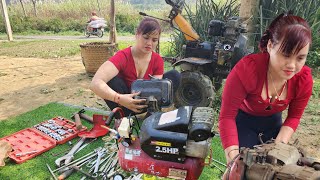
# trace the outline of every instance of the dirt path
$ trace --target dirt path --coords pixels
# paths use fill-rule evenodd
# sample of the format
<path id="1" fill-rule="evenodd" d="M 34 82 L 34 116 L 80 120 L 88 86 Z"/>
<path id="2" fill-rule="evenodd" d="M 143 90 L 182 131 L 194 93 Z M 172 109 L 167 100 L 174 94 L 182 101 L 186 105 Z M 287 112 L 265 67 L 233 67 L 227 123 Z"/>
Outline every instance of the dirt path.
<path id="1" fill-rule="evenodd" d="M 92 107 L 102 109 L 106 109 L 104 101 L 93 93 L 88 88 L 91 78 L 87 76 L 80 56 L 68 58 L 54 59 L 20 58 L 15 58 L 0 56 L 0 120 L 6 119 L 9 117 L 18 115 L 24 113 L 51 102 L 62 102 L 74 105 Z M 320 159 L 320 123 L 314 124 L 312 120 L 312 116 L 305 114 L 302 119 L 297 131 L 294 135 L 294 139 L 298 139 L 303 147 L 307 150 L 308 154 L 319 159 Z"/>
<path id="2" fill-rule="evenodd" d="M 76 57 L 52 60 L 52 59 L 20 58 L 10 58 L 1 56 L 0 65 L 0 90 L 0 121 L 11 116 L 15 116 L 26 112 L 48 103 L 56 101 L 68 103 L 76 105 L 92 107 L 104 108 L 100 105 L 104 104 L 103 100 L 94 95 L 88 88 L 91 78 L 87 76 L 83 65 L 81 61 L 81 57 Z"/>

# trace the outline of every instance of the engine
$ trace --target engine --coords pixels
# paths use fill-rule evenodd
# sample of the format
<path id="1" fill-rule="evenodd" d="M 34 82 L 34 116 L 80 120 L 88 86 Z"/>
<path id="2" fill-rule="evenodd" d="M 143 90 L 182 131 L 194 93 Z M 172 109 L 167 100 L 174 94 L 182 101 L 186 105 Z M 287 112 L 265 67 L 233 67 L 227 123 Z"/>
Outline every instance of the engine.
<path id="1" fill-rule="evenodd" d="M 152 80 L 137 80 L 132 85 L 132 91 L 141 91 L 140 96 L 135 98 L 145 98 L 149 107 L 147 110 L 150 115 L 143 121 L 138 138 L 132 138 L 131 142 L 127 145 L 120 144 L 119 149 L 119 163 L 123 170 L 134 171 L 147 174 L 150 174 L 162 177 L 169 177 L 187 179 L 197 179 L 200 175 L 204 166 L 204 160 L 207 156 L 211 145 L 211 141 L 213 134 L 211 130 L 213 126 L 213 109 L 208 107 L 199 107 L 194 109 L 190 106 L 184 106 L 172 111 L 166 112 L 161 112 L 159 108 L 154 107 L 166 106 L 172 103 L 172 98 L 168 98 L 168 93 L 172 92 L 171 82 L 166 79 L 154 79 Z M 119 127 L 122 127 L 122 121 Z"/>
<path id="2" fill-rule="evenodd" d="M 273 142 L 256 146 L 252 149 L 246 148 L 241 148 L 240 159 L 245 165 L 245 171 L 244 175 L 246 179 L 259 180 L 272 180 L 274 179 L 281 180 L 298 179 L 296 180 L 312 179 L 313 180 L 320 179 L 320 163 L 311 158 L 305 157 L 299 150 L 299 149 L 292 145 L 281 143 L 276 143 Z M 230 177 L 235 176 L 233 173 Z"/>
<path id="3" fill-rule="evenodd" d="M 207 69 L 202 69 L 203 73 L 209 76 L 210 78 L 215 77 L 226 78 L 232 68 L 244 55 L 248 53 L 247 46 L 247 37 L 241 34 L 245 32 L 245 29 L 240 22 L 239 17 L 232 17 L 225 22 L 218 20 L 211 20 L 209 24 L 208 30 L 208 34 L 211 38 L 211 41 L 206 41 L 202 42 L 196 41 L 188 41 L 183 47 L 183 58 L 187 58 L 202 59 L 206 60 L 205 64 L 210 64 Z"/>
<path id="4" fill-rule="evenodd" d="M 184 106 L 176 110 L 164 113 L 156 113 L 147 118 L 142 125 L 140 133 L 140 141 L 142 150 L 151 157 L 161 160 L 183 163 L 187 157 L 205 158 L 208 154 L 208 150 L 211 144 L 211 129 L 213 125 L 213 112 L 212 108 L 202 107 L 196 108 L 193 112 L 191 106 Z"/>

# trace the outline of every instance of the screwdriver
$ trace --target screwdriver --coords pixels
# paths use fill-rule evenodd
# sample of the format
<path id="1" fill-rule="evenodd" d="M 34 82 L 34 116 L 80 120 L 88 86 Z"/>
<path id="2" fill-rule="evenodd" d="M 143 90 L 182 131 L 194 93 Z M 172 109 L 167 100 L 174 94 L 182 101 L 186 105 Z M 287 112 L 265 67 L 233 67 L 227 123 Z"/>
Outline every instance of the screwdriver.
<path id="1" fill-rule="evenodd" d="M 34 151 L 25 152 L 14 154 L 18 157 L 25 156 L 26 155 L 33 154 L 39 152 L 36 150 L 32 150 Z"/>

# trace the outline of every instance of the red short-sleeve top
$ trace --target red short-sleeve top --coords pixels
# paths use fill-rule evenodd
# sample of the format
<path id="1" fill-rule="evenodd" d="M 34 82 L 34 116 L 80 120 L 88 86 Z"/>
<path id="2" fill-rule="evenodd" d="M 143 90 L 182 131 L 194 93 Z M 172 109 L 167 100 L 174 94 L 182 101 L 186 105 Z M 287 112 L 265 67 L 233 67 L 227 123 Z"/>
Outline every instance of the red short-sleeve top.
<path id="1" fill-rule="evenodd" d="M 114 56 L 109 59 L 110 63 L 111 61 L 119 71 L 119 72 L 118 76 L 124 80 L 128 88 L 130 89 L 131 87 L 132 82 L 138 79 L 137 74 L 137 73 L 134 61 L 131 51 L 131 47 L 128 47 L 128 48 L 118 51 Z M 150 79 L 149 74 L 152 75 L 163 75 L 164 71 L 164 62 L 160 55 L 154 52 L 152 52 L 152 56 L 145 74 L 144 73 L 143 79 Z"/>

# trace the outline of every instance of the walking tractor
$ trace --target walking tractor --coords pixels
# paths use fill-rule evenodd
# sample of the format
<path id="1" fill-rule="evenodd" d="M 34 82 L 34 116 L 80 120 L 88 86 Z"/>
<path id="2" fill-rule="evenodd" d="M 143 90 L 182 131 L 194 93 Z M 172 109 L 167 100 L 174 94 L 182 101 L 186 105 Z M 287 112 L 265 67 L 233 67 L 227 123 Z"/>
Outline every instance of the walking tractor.
<path id="1" fill-rule="evenodd" d="M 117 135 L 123 140 L 119 144 L 118 158 L 119 164 L 123 170 L 135 173 L 140 173 L 153 175 L 161 177 L 168 177 L 178 179 L 184 179 L 191 180 L 198 179 L 207 161 L 205 161 L 211 145 L 211 140 L 214 134 L 211 130 L 213 126 L 213 112 L 212 108 L 206 107 L 199 107 L 194 109 L 190 106 L 183 106 L 175 110 L 167 112 L 161 112 L 161 108 L 172 105 L 172 92 L 171 81 L 166 79 L 154 79 L 150 80 L 136 80 L 132 85 L 132 91 L 136 92 L 141 91 L 140 96 L 135 98 L 142 98 L 147 100 L 148 107 L 146 110 L 146 117 L 142 122 L 138 136 L 132 135 L 137 128 L 133 127 L 133 121 L 130 116 L 121 118 L 119 123 L 114 122 Z M 118 108 L 115 113 L 122 110 Z"/>
<path id="2" fill-rule="evenodd" d="M 141 15 L 146 16 L 169 22 L 174 29 L 178 30 L 183 34 L 185 41 L 181 48 L 181 55 L 176 58 L 168 58 L 173 66 L 180 66 L 182 76 L 181 83 L 177 91 L 174 95 L 174 105 L 178 107 L 186 105 L 190 105 L 200 107 L 210 106 L 214 98 L 215 91 L 220 90 L 222 83 L 236 63 L 246 54 L 250 53 L 247 47 L 247 37 L 245 36 L 246 30 L 244 25 L 238 17 L 231 17 L 226 20 L 221 20 L 213 19 L 208 24 L 207 34 L 208 40 L 203 40 L 204 37 L 200 37 L 194 30 L 187 20 L 181 15 L 185 1 L 183 0 L 165 0 L 168 5 L 172 6 L 168 20 L 150 16 L 144 13 L 140 12 Z"/>

